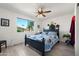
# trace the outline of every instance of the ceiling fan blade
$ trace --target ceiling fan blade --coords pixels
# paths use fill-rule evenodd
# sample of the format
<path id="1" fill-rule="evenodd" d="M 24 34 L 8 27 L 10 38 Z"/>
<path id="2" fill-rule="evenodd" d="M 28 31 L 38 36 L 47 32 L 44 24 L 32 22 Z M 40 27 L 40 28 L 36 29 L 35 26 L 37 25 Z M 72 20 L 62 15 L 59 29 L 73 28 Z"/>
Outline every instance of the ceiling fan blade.
<path id="1" fill-rule="evenodd" d="M 35 16 L 37 17 L 41 14 L 39 13 Z"/>
<path id="2" fill-rule="evenodd" d="M 47 16 L 42 13 L 42 16 L 45 17 Z"/>
<path id="3" fill-rule="evenodd" d="M 40 14 L 40 11 L 38 9 L 38 14 Z"/>
<path id="4" fill-rule="evenodd" d="M 35 16 L 38 17 L 38 15 Z"/>
<path id="5" fill-rule="evenodd" d="M 40 16 L 38 15 L 38 14 L 34 16 L 36 17 Z"/>
<path id="6" fill-rule="evenodd" d="M 48 13 L 53 11 L 44 11 L 44 13 Z"/>

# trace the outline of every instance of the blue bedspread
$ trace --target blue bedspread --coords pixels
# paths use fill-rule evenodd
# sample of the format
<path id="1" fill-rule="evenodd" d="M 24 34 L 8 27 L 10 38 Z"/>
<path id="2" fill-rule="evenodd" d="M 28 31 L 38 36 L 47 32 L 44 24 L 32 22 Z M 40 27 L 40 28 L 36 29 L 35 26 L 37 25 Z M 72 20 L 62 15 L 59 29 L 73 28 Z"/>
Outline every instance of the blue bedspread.
<path id="1" fill-rule="evenodd" d="M 57 35 L 56 32 L 49 32 L 47 33 L 43 32 L 40 34 L 34 35 L 27 37 L 33 40 L 35 40 L 42 41 L 43 37 L 45 40 L 45 50 L 46 52 L 51 50 L 51 49 L 59 40 Z"/>

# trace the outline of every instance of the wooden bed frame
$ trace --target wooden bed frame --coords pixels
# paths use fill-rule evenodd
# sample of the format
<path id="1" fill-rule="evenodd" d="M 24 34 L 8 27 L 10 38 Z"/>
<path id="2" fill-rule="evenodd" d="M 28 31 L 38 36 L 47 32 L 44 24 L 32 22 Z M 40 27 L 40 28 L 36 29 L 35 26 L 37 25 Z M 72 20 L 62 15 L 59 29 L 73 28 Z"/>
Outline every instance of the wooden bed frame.
<path id="1" fill-rule="evenodd" d="M 45 39 L 43 37 L 42 41 L 34 40 L 27 37 L 27 35 L 25 35 L 25 47 L 27 43 L 28 44 L 39 51 L 40 53 L 41 51 L 41 55 L 44 56 L 45 56 Z M 59 38 L 59 27 L 58 30 L 56 30 L 58 38 Z"/>
<path id="2" fill-rule="evenodd" d="M 34 39 L 27 38 L 27 35 L 25 35 L 25 47 L 27 43 L 28 44 L 42 53 L 42 56 L 46 55 L 45 54 L 45 41 L 43 37 L 42 42 L 37 40 L 32 40 Z"/>

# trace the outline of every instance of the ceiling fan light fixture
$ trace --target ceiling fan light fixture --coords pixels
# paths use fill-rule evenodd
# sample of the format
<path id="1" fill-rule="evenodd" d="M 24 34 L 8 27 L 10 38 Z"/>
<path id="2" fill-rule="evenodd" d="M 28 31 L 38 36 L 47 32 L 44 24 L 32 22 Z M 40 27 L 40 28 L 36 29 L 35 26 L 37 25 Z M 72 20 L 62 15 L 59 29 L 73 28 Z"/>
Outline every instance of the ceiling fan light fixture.
<path id="1" fill-rule="evenodd" d="M 38 8 L 36 17 L 37 17 L 41 15 L 41 16 L 46 17 L 45 13 L 50 13 L 52 11 L 50 10 L 46 11 L 42 8 Z"/>

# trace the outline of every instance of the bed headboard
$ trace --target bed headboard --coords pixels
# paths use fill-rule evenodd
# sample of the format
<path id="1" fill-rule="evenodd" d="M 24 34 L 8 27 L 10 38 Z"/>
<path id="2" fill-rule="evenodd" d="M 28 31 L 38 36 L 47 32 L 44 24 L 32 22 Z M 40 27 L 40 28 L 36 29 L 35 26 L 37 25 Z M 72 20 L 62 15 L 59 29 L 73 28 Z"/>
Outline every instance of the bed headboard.
<path id="1" fill-rule="evenodd" d="M 57 32 L 58 37 L 58 39 L 60 35 L 59 34 L 59 29 L 60 25 L 57 24 L 54 29 L 55 30 L 51 29 L 53 30 L 49 29 L 43 29 L 44 32 L 48 32 L 52 31 L 53 32 Z"/>
<path id="2" fill-rule="evenodd" d="M 58 38 L 60 38 L 59 31 L 60 27 L 61 26 L 57 24 L 55 28 L 56 33 L 57 31 Z"/>

